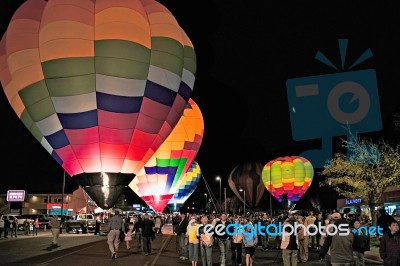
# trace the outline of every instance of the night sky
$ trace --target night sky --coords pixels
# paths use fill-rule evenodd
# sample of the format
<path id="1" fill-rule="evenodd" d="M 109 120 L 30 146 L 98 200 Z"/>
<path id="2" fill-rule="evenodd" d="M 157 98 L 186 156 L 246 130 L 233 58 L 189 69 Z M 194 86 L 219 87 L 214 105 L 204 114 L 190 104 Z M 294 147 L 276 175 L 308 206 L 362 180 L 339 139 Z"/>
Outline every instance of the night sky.
<path id="1" fill-rule="evenodd" d="M 205 124 L 204 138 L 196 159 L 204 176 L 212 187 L 214 195 L 219 196 L 219 183 L 214 179 L 218 175 L 222 177 L 222 187 L 227 187 L 228 197 L 233 194 L 228 187 L 227 181 L 230 171 L 241 162 L 259 162 L 263 165 L 279 156 L 298 155 L 304 150 L 320 148 L 320 139 L 293 141 L 286 85 L 287 79 L 343 72 L 369 47 L 374 55 L 357 66 L 352 70 L 376 69 L 381 116 L 383 127 L 382 131 L 361 135 L 374 138 L 398 139 L 393 129 L 393 115 L 399 107 L 399 95 L 400 29 L 400 19 L 396 5 L 392 2 L 383 4 L 354 1 L 335 1 L 319 3 L 310 1 L 291 3 L 287 1 L 256 1 L 166 0 L 161 2 L 170 10 L 193 43 L 197 58 L 197 73 L 192 97 L 202 111 Z M 3 125 L 1 130 L 0 145 L 3 154 L 1 162 L 2 167 L 0 193 L 5 193 L 7 189 L 25 189 L 29 192 L 61 192 L 63 170 L 32 136 L 26 130 L 9 105 L 3 93 L 0 93 L 0 111 Z M 0 31 L 2 36 L 13 11 L 24 1 L 19 0 L 1 0 L 0 5 Z M 299 204 L 305 205 L 310 197 L 318 194 L 325 203 L 332 194 L 318 188 L 318 168 L 312 186 Z M 340 67 L 338 39 L 349 39 L 344 71 Z M 202 207 L 205 190 L 204 182 L 202 181 L 188 202 L 195 201 L 198 207 Z M 340 69 L 336 70 L 314 59 L 317 51 L 321 51 Z M 66 188 L 72 190 L 78 186 L 68 177 Z M 340 137 L 335 137 L 333 150 L 339 150 Z M 131 191 L 127 191 L 130 201 L 138 201 Z M 268 208 L 268 192 L 261 204 Z"/>

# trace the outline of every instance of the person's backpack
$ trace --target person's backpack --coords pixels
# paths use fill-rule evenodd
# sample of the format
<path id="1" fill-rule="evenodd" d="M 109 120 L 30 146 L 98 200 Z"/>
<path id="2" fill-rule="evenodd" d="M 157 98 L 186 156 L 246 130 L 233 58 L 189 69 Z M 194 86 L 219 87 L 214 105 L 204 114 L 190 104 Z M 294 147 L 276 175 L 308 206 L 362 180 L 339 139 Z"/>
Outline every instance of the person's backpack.
<path id="1" fill-rule="evenodd" d="M 201 234 L 200 238 L 201 240 L 202 245 L 207 246 L 205 247 L 209 247 L 213 246 L 214 239 L 212 235 Z"/>

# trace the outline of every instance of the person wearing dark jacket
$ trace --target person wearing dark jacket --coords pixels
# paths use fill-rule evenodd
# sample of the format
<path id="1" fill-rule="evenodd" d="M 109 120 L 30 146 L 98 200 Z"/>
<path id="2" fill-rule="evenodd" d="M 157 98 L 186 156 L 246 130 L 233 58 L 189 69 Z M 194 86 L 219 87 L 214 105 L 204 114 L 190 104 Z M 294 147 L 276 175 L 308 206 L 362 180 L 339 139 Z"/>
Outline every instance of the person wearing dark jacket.
<path id="1" fill-rule="evenodd" d="M 323 245 L 321 249 L 320 255 L 320 259 L 323 259 L 328 251 L 330 249 L 331 263 L 332 265 L 336 264 L 351 265 L 353 262 L 353 249 L 354 235 L 351 233 L 347 235 L 339 235 L 340 230 L 337 230 L 335 235 L 327 235 Z M 339 218 L 333 223 L 338 227 L 342 224 L 347 224 L 346 220 Z M 333 216 L 337 214 L 338 216 L 341 214 L 335 213 L 331 215 Z"/>
<path id="2" fill-rule="evenodd" d="M 381 239 L 379 251 L 380 252 L 380 256 L 384 261 L 384 266 L 399 266 L 400 264 L 400 242 L 399 223 L 394 220 L 393 220 L 388 223 L 389 232 L 384 234 L 382 238 Z"/>
<path id="3" fill-rule="evenodd" d="M 355 266 L 365 266 L 364 253 L 369 247 L 369 241 L 366 229 L 361 228 L 361 222 L 358 220 L 354 220 L 350 222 L 350 228 L 353 228 L 352 233 L 354 234 L 353 251 L 353 256 L 355 264 Z"/>
<path id="4" fill-rule="evenodd" d="M 382 227 L 383 235 L 386 233 L 389 233 L 390 231 L 388 227 L 388 223 L 395 219 L 394 218 L 386 212 L 384 208 L 382 208 L 378 210 L 377 215 L 378 216 L 377 223 L 377 227 L 378 225 L 381 229 Z"/>
<path id="5" fill-rule="evenodd" d="M 137 239 L 138 247 L 140 250 L 142 241 L 142 235 L 141 231 L 142 223 L 143 220 L 141 216 L 139 216 L 137 220 L 134 224 L 134 228 L 133 231 L 135 234 L 134 238 Z"/>
<path id="6" fill-rule="evenodd" d="M 143 247 L 144 255 L 149 256 L 147 255 L 151 255 L 151 249 L 152 251 L 151 243 L 152 239 L 154 236 L 155 235 L 154 230 L 155 225 L 153 221 L 149 219 L 149 215 L 148 214 L 144 214 L 144 218 L 141 224 L 142 237 L 143 243 Z"/>
<path id="7" fill-rule="evenodd" d="M 186 234 L 189 220 L 188 222 L 188 220 L 185 213 L 182 213 L 176 231 L 178 239 L 179 247 L 179 255 L 180 255 L 179 259 L 182 260 L 188 260 L 188 255 L 189 257 L 188 251 L 188 247 L 185 242 Z"/>
<path id="8" fill-rule="evenodd" d="M 230 251 L 230 247 L 231 241 L 230 242 L 231 237 L 229 236 L 225 230 L 226 227 L 230 224 L 231 224 L 227 219 L 227 215 L 223 212 L 220 217 L 220 220 L 216 223 L 215 230 L 217 231 L 221 231 L 224 233 L 222 234 L 215 234 L 216 238 L 218 239 L 218 243 L 220 254 L 220 264 L 221 266 L 225 266 L 226 258 L 227 253 Z M 224 229 L 219 229 L 219 228 L 223 228 Z"/>

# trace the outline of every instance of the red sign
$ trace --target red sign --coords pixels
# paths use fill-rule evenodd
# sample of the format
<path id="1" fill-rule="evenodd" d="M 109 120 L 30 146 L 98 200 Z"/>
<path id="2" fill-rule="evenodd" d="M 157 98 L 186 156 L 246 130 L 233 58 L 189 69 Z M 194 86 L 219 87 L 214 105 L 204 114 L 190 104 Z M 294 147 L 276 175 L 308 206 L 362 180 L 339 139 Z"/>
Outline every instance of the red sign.
<path id="1" fill-rule="evenodd" d="M 61 204 L 59 203 L 48 203 L 47 205 L 47 209 L 61 209 Z M 63 204 L 63 209 L 67 209 L 68 208 L 68 204 Z"/>
<path id="2" fill-rule="evenodd" d="M 7 193 L 7 201 L 10 202 L 23 202 L 25 199 L 25 191 L 23 190 L 8 190 Z"/>

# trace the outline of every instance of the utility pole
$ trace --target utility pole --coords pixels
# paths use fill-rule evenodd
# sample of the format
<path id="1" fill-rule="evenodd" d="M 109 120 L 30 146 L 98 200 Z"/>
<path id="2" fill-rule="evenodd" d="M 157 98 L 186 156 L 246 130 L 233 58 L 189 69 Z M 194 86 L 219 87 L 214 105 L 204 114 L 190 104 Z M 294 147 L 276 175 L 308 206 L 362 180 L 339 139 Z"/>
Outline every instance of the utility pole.
<path id="1" fill-rule="evenodd" d="M 64 200 L 65 184 L 65 169 L 63 172 L 63 176 L 62 191 L 61 207 L 61 213 L 60 220 L 61 218 L 61 223 L 63 223 L 63 216 L 64 208 L 63 210 Z M 60 228 L 60 235 L 62 232 L 62 225 Z"/>
<path id="2" fill-rule="evenodd" d="M 226 188 L 224 188 L 224 192 L 225 204 L 225 212 L 227 215 L 227 203 L 226 192 Z"/>

